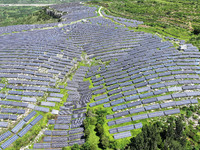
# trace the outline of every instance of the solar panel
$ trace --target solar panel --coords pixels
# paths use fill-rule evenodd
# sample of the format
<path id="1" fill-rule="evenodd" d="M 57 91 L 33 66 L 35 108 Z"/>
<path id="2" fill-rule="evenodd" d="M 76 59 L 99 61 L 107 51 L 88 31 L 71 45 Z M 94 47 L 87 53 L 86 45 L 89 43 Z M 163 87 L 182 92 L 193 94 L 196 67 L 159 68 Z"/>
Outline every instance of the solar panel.
<path id="1" fill-rule="evenodd" d="M 149 105 L 144 107 L 146 111 L 155 109 L 159 109 L 160 107 L 160 105 L 159 104 L 155 104 L 153 105 Z"/>
<path id="2" fill-rule="evenodd" d="M 54 127 L 54 129 L 60 129 L 64 130 L 69 129 L 69 125 L 63 125 L 55 124 Z"/>
<path id="3" fill-rule="evenodd" d="M 164 111 L 165 116 L 166 115 L 170 115 L 180 113 L 180 110 L 178 109 L 170 109 L 172 110 L 168 110 Z"/>
<path id="4" fill-rule="evenodd" d="M 41 107 L 39 106 L 35 106 L 34 110 L 35 108 L 35 110 L 45 112 L 49 112 L 49 108 Z"/>
<path id="5" fill-rule="evenodd" d="M 127 122 L 131 122 L 131 120 L 132 122 L 131 117 L 126 117 L 128 118 L 124 118 L 115 120 L 116 124 L 126 123 Z"/>
<path id="6" fill-rule="evenodd" d="M 180 101 L 177 101 L 175 102 L 177 106 L 186 105 L 191 103 L 191 101 L 189 100 L 184 100 Z"/>
<path id="7" fill-rule="evenodd" d="M 148 118 L 148 115 L 146 114 L 140 114 L 142 115 L 137 115 L 132 117 L 133 122 L 134 121 Z"/>
<path id="8" fill-rule="evenodd" d="M 41 115 L 37 116 L 34 120 L 30 122 L 30 125 L 34 126 L 36 123 L 40 121 L 43 117 L 44 116 Z"/>
<path id="9" fill-rule="evenodd" d="M 8 122 L 0 122 L 0 127 L 3 128 L 7 128 L 8 126 Z"/>
<path id="10" fill-rule="evenodd" d="M 22 101 L 33 102 L 37 102 L 37 99 L 34 97 L 22 97 L 21 101 L 22 99 Z"/>
<path id="11" fill-rule="evenodd" d="M 142 123 L 136 123 L 138 124 L 134 124 L 135 129 L 142 128 L 143 127 Z"/>
<path id="12" fill-rule="evenodd" d="M 33 111 L 31 113 L 27 115 L 24 119 L 25 122 L 28 122 L 34 115 L 35 117 L 36 112 L 34 111 Z"/>
<path id="13" fill-rule="evenodd" d="M 85 143 L 85 139 L 80 139 L 82 140 L 78 140 L 69 142 L 69 146 L 73 146 L 75 144 L 81 145 Z"/>
<path id="14" fill-rule="evenodd" d="M 51 143 L 35 143 L 33 146 L 34 149 L 38 149 L 51 148 Z"/>
<path id="15" fill-rule="evenodd" d="M 123 99 L 118 99 L 120 100 L 112 101 L 111 104 L 112 106 L 115 105 L 125 102 L 125 100 Z"/>
<path id="16" fill-rule="evenodd" d="M 84 133 L 79 133 L 81 134 L 69 135 L 69 141 L 75 140 L 76 139 L 80 139 L 84 137 Z"/>
<path id="17" fill-rule="evenodd" d="M 8 137 L 12 134 L 10 131 L 8 131 L 6 132 L 1 135 L 0 136 L 0 142 L 7 138 Z"/>
<path id="18" fill-rule="evenodd" d="M 94 98 L 95 101 L 97 101 L 97 100 L 106 98 L 108 96 L 105 94 Z"/>
<path id="19" fill-rule="evenodd" d="M 127 125 L 125 126 L 119 127 L 117 128 L 118 132 L 121 132 L 129 130 L 133 130 L 134 129 L 134 125 Z"/>
<path id="20" fill-rule="evenodd" d="M 42 101 L 41 104 L 42 106 L 46 106 L 53 107 L 55 106 L 55 103 L 50 102 L 46 102 Z"/>
<path id="21" fill-rule="evenodd" d="M 22 120 L 11 130 L 13 133 L 17 133 L 23 126 L 26 122 L 23 120 Z"/>
<path id="22" fill-rule="evenodd" d="M 176 104 L 173 100 L 173 102 L 163 103 L 160 104 L 161 108 L 171 107 L 176 106 Z"/>
<path id="23" fill-rule="evenodd" d="M 148 114 L 149 118 L 161 116 L 165 116 L 164 115 L 163 111 L 159 111 L 151 113 Z"/>
<path id="24" fill-rule="evenodd" d="M 109 100 L 107 97 L 107 99 L 99 100 L 101 101 L 96 101 L 96 105 L 102 104 L 110 101 Z"/>
<path id="25" fill-rule="evenodd" d="M 70 130 L 69 129 L 69 134 L 73 134 L 81 132 L 85 131 L 84 130 L 84 128 L 78 128 Z"/>
<path id="26" fill-rule="evenodd" d="M 50 96 L 53 97 L 57 97 L 62 98 L 63 96 L 63 94 L 55 93 L 50 93 Z"/>
<path id="27" fill-rule="evenodd" d="M 28 125 L 21 130 L 18 134 L 19 137 L 21 137 L 25 135 L 32 127 L 29 123 Z"/>
<path id="28" fill-rule="evenodd" d="M 158 102 L 159 101 L 172 99 L 171 95 L 167 95 L 163 96 L 157 97 Z"/>
<path id="29" fill-rule="evenodd" d="M 191 99 L 190 102 L 191 100 L 191 104 L 198 104 L 198 100 L 196 99 Z"/>
<path id="30" fill-rule="evenodd" d="M 13 136 L 1 145 L 2 149 L 5 149 L 6 148 L 14 142 L 19 138 L 17 135 L 13 135 Z"/>
<path id="31" fill-rule="evenodd" d="M 130 131 L 126 132 L 120 133 L 117 134 L 114 134 L 114 139 L 119 139 L 128 137 L 132 136 Z"/>
<path id="32" fill-rule="evenodd" d="M 145 111 L 144 107 L 140 107 L 138 108 L 130 109 L 129 112 L 131 114 Z"/>
<path id="33" fill-rule="evenodd" d="M 48 97 L 47 96 L 47 101 L 60 102 L 62 100 L 60 98 Z"/>
<path id="34" fill-rule="evenodd" d="M 68 131 L 56 130 L 58 131 L 54 130 L 53 129 L 52 134 L 53 136 L 57 136 L 68 135 Z"/>
<path id="35" fill-rule="evenodd" d="M 126 97 L 125 100 L 127 101 L 136 100 L 134 99 L 139 99 L 139 96 L 137 95 L 133 95 L 135 96 Z"/>
<path id="36" fill-rule="evenodd" d="M 114 111 L 115 111 L 127 108 L 127 107 L 126 103 L 125 105 L 116 106 L 111 109 Z"/>

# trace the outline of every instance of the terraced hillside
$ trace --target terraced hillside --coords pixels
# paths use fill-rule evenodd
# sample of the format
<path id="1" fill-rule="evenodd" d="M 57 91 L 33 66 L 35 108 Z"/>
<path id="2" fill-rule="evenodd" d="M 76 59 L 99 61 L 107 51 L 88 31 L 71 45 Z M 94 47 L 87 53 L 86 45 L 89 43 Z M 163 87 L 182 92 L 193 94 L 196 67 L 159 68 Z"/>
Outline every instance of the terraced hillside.
<path id="1" fill-rule="evenodd" d="M 135 32 L 126 28 L 129 26 L 137 26 L 143 23 L 142 21 L 124 19 L 106 15 L 100 8 L 87 6 L 77 3 L 70 3 L 70 4 L 50 6 L 51 8 L 61 13 L 62 22 L 39 25 L 21 25 L 4 27 L 0 27 L 0 76 L 1 80 L 0 103 L 0 125 L 1 129 L 0 134 L 0 149 L 54 149 L 58 150 L 64 147 L 68 148 L 76 144 L 82 145 L 88 140 L 83 121 L 88 117 L 87 111 L 95 109 L 106 109 L 107 112 L 104 118 L 106 123 L 103 128 L 108 133 L 111 140 L 116 140 L 120 143 L 122 139 L 128 140 L 145 124 L 153 118 L 165 118 L 170 115 L 179 115 L 183 106 L 197 105 L 198 103 L 200 84 L 199 76 L 200 72 L 199 60 L 200 54 L 198 49 L 191 44 L 186 44 L 182 41 L 177 39 L 177 43 L 181 46 L 180 50 L 176 49 L 171 42 L 149 33 L 141 32 Z"/>

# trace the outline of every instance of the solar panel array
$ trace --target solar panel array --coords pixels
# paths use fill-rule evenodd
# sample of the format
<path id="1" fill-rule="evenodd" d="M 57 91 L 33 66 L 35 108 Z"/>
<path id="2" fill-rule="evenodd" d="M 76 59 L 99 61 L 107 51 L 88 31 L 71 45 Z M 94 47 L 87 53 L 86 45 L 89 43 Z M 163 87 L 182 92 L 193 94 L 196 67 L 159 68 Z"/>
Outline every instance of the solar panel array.
<path id="1" fill-rule="evenodd" d="M 115 22 L 122 24 L 128 27 L 138 27 L 138 25 L 143 24 L 143 21 L 141 21 L 130 19 L 123 18 L 119 17 L 115 17 L 110 15 L 107 15 L 103 10 L 102 13 L 105 17 L 113 19 Z"/>
<path id="2" fill-rule="evenodd" d="M 63 4 L 50 6 L 50 8 L 53 8 L 55 12 L 55 9 L 57 13 L 56 14 L 61 17 L 62 21 L 64 21 L 68 23 L 82 19 L 86 18 L 93 17 L 97 16 L 97 8 L 95 7 L 84 6 L 83 4 L 77 3 L 66 3 L 68 4 Z"/>
<path id="3" fill-rule="evenodd" d="M 106 116 L 108 128 L 114 139 L 126 138 L 131 136 L 131 132 L 142 127 L 141 120 L 167 116 L 180 113 L 180 108 L 183 106 L 197 104 L 198 100 L 200 85 L 199 76 L 200 72 L 199 61 L 200 56 L 197 48 L 188 43 L 181 52 L 170 41 L 163 41 L 159 36 L 143 32 L 135 32 L 132 30 L 128 30 L 125 26 L 135 27 L 144 22 L 109 16 L 102 12 L 106 18 L 96 15 L 97 8 L 85 6 L 77 3 L 73 4 L 71 3 L 67 5 L 56 5 L 51 7 L 59 13 L 61 13 L 62 22 L 42 25 L 23 25 L 4 27 L 0 27 L 0 99 L 0 118 L 2 119 L 0 123 L 0 128 L 7 128 L 4 133 L 0 135 L 1 148 L 5 149 L 14 142 L 22 137 L 43 118 L 43 117 L 36 112 L 51 113 L 56 116 L 55 119 L 48 120 L 48 128 L 53 126 L 53 129 L 48 129 L 43 132 L 44 138 L 36 143 L 34 143 L 34 149 L 58 149 L 75 144 L 81 144 L 85 143 L 83 121 L 86 117 L 87 105 L 91 107 L 101 106 L 112 110 L 112 113 Z M 90 64 L 90 67 L 79 66 L 77 69 L 77 64 L 82 60 L 86 63 Z M 66 89 L 68 95 L 66 100 L 61 93 L 61 89 Z M 57 110 L 55 106 L 64 100 L 64 105 Z M 93 88 L 89 89 L 90 81 L 83 81 L 84 78 L 90 78 Z M 67 86 L 58 85 L 59 82 L 67 82 Z M 90 60 L 95 59 L 98 65 L 93 65 Z M 73 73 L 72 81 L 67 77 Z M 85 59 L 81 54 L 86 53 Z M 112 18 L 115 22 L 112 21 L 108 18 Z M 93 96 L 94 101 L 90 102 Z M 183 40 L 180 44 L 184 44 Z"/>
<path id="4" fill-rule="evenodd" d="M 35 118 L 29 123 L 28 121 L 36 115 L 36 113 L 37 112 L 33 111 L 30 113 L 23 119 L 13 128 L 12 128 L 11 132 L 9 131 L 8 131 L 4 133 L 0 136 L 0 142 L 2 142 L 3 140 L 3 142 L 0 147 L 3 149 L 6 149 L 8 147 L 19 138 L 25 135 L 36 123 L 40 121 L 43 117 L 42 115 L 39 115 Z M 29 125 L 26 125 L 27 123 Z M 12 137 L 9 136 L 13 135 L 12 136 Z M 25 124 L 26 126 L 24 127 Z M 8 138 L 10 139 L 7 139 Z"/>
<path id="5" fill-rule="evenodd" d="M 89 81 L 83 81 L 85 75 L 89 68 L 81 66 L 81 67 L 77 69 L 72 79 L 67 81 L 68 85 L 64 88 L 69 89 L 68 94 L 67 102 L 63 104 L 65 105 L 61 107 L 60 106 L 59 116 L 58 114 L 57 119 L 52 119 L 48 121 L 48 124 L 54 125 L 54 129 L 52 130 L 48 130 L 44 131 L 44 134 L 43 143 L 35 143 L 33 148 L 37 149 L 50 148 L 60 148 L 64 147 L 71 146 L 75 143 L 79 144 L 83 144 L 85 142 L 84 135 L 84 131 L 83 120 L 84 120 L 86 116 L 85 112 L 87 111 L 86 107 L 88 102 L 90 101 L 91 95 L 91 90 L 89 90 L 89 85 L 90 85 Z"/>

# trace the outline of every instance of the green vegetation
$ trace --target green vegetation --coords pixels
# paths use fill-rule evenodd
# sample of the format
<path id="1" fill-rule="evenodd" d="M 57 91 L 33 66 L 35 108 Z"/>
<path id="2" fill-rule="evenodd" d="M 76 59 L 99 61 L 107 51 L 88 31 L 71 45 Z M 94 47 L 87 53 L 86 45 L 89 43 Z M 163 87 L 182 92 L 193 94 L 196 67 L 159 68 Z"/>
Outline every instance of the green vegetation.
<path id="1" fill-rule="evenodd" d="M 85 1 L 89 1 L 87 0 L 0 0 L 0 4 L 59 4 L 71 2 L 76 2 Z"/>
<path id="2" fill-rule="evenodd" d="M 47 125 L 48 119 L 51 119 L 51 113 L 45 113 L 37 111 L 37 113 L 35 117 L 31 119 L 28 123 L 29 123 L 40 114 L 44 117 L 34 126 L 22 137 L 18 138 L 12 145 L 7 148 L 9 150 L 13 150 L 14 147 L 17 150 L 18 150 L 24 146 L 29 144 L 29 143 L 33 141 L 40 131 Z M 29 124 L 25 124 L 23 128 L 27 125 Z"/>
<path id="3" fill-rule="evenodd" d="M 20 6 L 15 6 L 11 7 L 0 7 L 0 26 L 18 25 L 23 24 L 40 24 L 49 23 L 58 22 L 58 19 L 56 18 L 54 18 L 46 14 L 46 9 L 44 8 L 38 7 Z"/>
<path id="4" fill-rule="evenodd" d="M 145 126 L 141 129 L 131 130 L 133 137 L 126 138 L 124 139 L 114 140 L 112 135 L 107 131 L 111 128 L 117 127 L 122 125 L 116 125 L 109 127 L 107 123 L 106 115 L 113 113 L 111 108 L 105 108 L 101 105 L 91 108 L 87 107 L 88 110 L 84 122 L 86 143 L 81 146 L 75 144 L 73 147 L 62 148 L 68 150 L 85 150 L 114 149 L 123 150 L 128 149 L 139 150 L 156 149 L 165 150 L 170 149 L 175 150 L 194 149 L 192 150 L 200 149 L 199 141 L 200 137 L 200 121 L 198 120 L 200 113 L 199 108 L 200 106 L 181 107 L 181 115 L 177 118 L 176 116 L 166 117 L 159 117 L 152 119 L 146 119 L 134 122 L 124 123 L 123 125 L 134 124 L 140 122 Z M 105 0 L 101 1 L 93 1 L 92 4 L 98 4 L 104 6 L 106 12 L 111 15 L 144 21 L 144 24 L 136 28 L 129 28 L 138 31 L 143 31 L 152 33 L 156 33 L 163 36 L 168 36 L 186 40 L 188 43 L 192 43 L 200 48 L 200 27 L 199 23 L 200 19 L 200 10 L 199 1 L 191 0 L 151 0 L 147 1 L 143 0 L 134 1 L 130 0 Z M 4 26 L 22 24 L 36 24 L 56 22 L 59 20 L 48 16 L 45 12 L 45 10 L 37 7 L 0 7 L 0 26 Z M 28 145 L 30 141 L 33 141 L 40 131 L 46 127 L 48 119 L 52 119 L 55 116 L 50 113 L 37 112 L 37 115 L 42 114 L 44 118 L 23 137 L 18 139 L 9 149 L 16 148 L 14 149 L 19 149 L 23 146 Z M 71 79 L 76 69 L 82 66 L 91 66 L 101 64 L 101 61 L 96 61 L 94 57 L 92 60 L 87 59 L 86 53 L 82 53 L 82 61 L 78 63 L 78 65 L 67 77 Z M 28 0 L 24 1 L 12 0 L 0 0 L 0 3 L 47 3 L 47 1 L 41 0 L 36 1 Z M 53 108 L 58 110 L 63 104 L 67 98 L 68 94 L 66 89 L 61 89 L 61 93 L 65 96 L 62 99 L 61 103 L 55 104 L 57 105 Z M 48 3 L 58 3 L 62 1 L 49 0 Z M 3 78 L 0 83 L 7 84 L 7 79 Z M 59 85 L 66 85 L 66 82 L 58 82 Z M 47 129 L 53 129 L 53 125 L 49 125 Z M 5 88 L 1 90 L 4 92 L 8 89 Z M 38 141 L 42 141 L 42 136 L 41 136 Z M 92 103 L 94 100 L 94 95 L 91 101 Z M 89 88 L 93 88 L 91 84 Z M 29 147 L 32 148 L 33 144 Z"/>
<path id="5" fill-rule="evenodd" d="M 132 131 L 137 133 L 132 138 L 128 138 L 116 140 L 114 140 L 108 132 L 106 126 L 106 116 L 108 112 L 106 108 L 95 108 L 88 109 L 87 113 L 87 117 L 84 121 L 85 131 L 86 143 L 81 146 L 75 145 L 70 149 L 75 150 L 92 150 L 107 149 L 130 150 L 140 150 L 153 149 L 151 150 L 157 149 L 164 150 L 169 149 L 176 150 L 174 149 L 181 150 L 195 150 L 200 148 L 199 142 L 200 136 L 199 127 L 199 123 L 195 128 L 193 122 L 191 121 L 187 125 L 187 118 L 184 114 L 188 111 L 192 111 L 194 113 L 199 110 L 199 105 L 194 105 L 196 106 L 185 107 L 184 106 L 182 110 L 183 114 L 178 116 L 180 117 L 173 116 L 165 117 L 157 119 L 147 123 L 143 126 L 142 130 L 138 131 Z"/>
<path id="6" fill-rule="evenodd" d="M 191 43 L 199 48 L 200 48 L 200 28 L 199 24 L 200 20 L 200 1 L 196 0 L 147 0 L 138 0 L 134 1 L 130 0 L 94 0 L 89 3 L 101 5 L 106 9 L 106 13 L 115 16 L 142 21 L 145 23 L 136 28 L 130 28 L 136 31 L 142 31 L 159 34 L 163 36 L 167 36 L 181 39 L 185 40 L 189 43 Z"/>
<path id="7" fill-rule="evenodd" d="M 187 145 L 186 138 L 186 137 L 184 133 L 184 125 L 181 117 L 180 117 L 176 119 L 172 118 L 169 118 L 167 122 L 169 125 L 167 126 L 162 124 L 158 122 L 155 124 L 147 126 L 147 125 L 142 128 L 142 132 L 137 135 L 137 136 L 132 138 L 130 143 L 129 146 L 132 149 L 141 150 L 152 149 L 157 149 L 164 150 L 168 149 L 173 150 L 177 149 L 178 150 L 182 150 L 186 149 L 186 143 Z"/>

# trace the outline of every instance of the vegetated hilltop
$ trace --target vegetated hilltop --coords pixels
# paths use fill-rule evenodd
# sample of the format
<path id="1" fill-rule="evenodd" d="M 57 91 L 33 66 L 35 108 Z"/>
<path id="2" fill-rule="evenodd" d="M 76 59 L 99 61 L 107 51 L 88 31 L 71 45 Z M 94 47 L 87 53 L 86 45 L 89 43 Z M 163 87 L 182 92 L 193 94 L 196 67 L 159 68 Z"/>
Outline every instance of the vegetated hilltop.
<path id="1" fill-rule="evenodd" d="M 59 4 L 71 2 L 78 2 L 82 1 L 80 2 L 89 1 L 87 0 L 0 0 L 0 4 Z"/>
<path id="2" fill-rule="evenodd" d="M 49 23 L 58 22 L 58 18 L 53 18 L 53 17 L 46 14 L 46 9 L 41 7 L 23 6 L 14 6 L 10 7 L 0 7 L 0 27 L 5 26 L 15 25 L 26 24 L 40 24 Z"/>
<path id="3" fill-rule="evenodd" d="M 136 20 L 143 21 L 145 25 L 142 25 L 136 29 L 140 30 L 145 31 L 153 33 L 158 33 L 162 35 L 182 39 L 188 41 L 188 43 L 191 43 L 200 48 L 200 23 L 199 25 L 200 19 L 200 1 L 196 0 L 135 0 L 137 1 L 129 0 L 93 0 L 92 3 L 100 5 L 105 7 L 107 11 L 106 12 L 113 15 Z"/>

